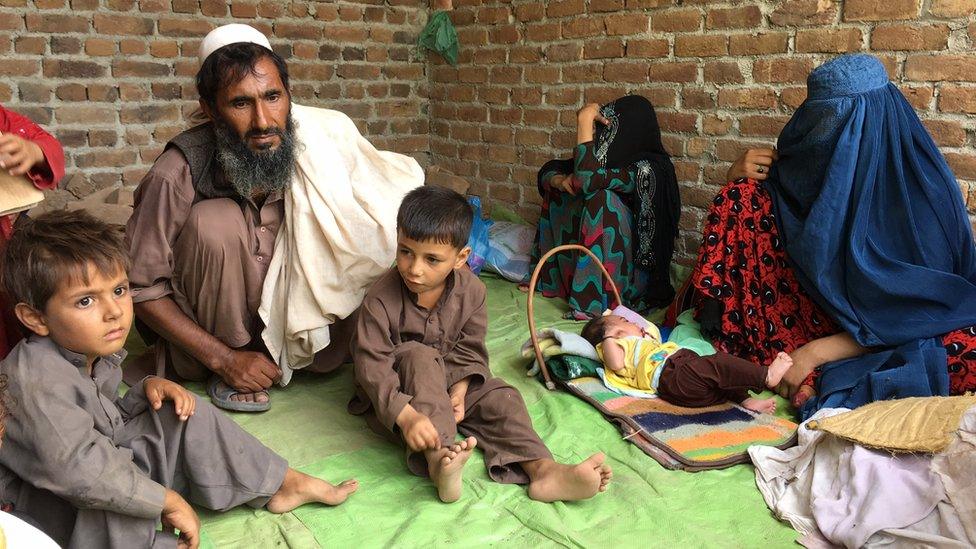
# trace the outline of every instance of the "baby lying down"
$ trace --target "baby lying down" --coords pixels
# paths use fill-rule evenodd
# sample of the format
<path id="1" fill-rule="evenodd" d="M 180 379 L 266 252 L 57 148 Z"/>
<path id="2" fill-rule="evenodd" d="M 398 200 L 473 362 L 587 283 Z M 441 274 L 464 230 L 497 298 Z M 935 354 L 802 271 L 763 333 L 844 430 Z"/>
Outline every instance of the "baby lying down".
<path id="1" fill-rule="evenodd" d="M 700 356 L 691 350 L 679 348 L 674 342 L 662 343 L 658 332 L 652 324 L 649 330 L 616 314 L 610 314 L 590 320 L 580 334 L 594 346 L 600 359 L 605 364 L 607 381 L 656 394 L 670 403 L 687 407 L 705 407 L 728 401 L 739 403 L 744 407 L 757 412 L 770 413 L 775 412 L 775 398 L 759 399 L 750 397 L 748 391 L 760 392 L 767 388 L 774 389 L 794 362 L 787 353 L 779 353 L 768 368 L 721 352 L 708 356 Z"/>

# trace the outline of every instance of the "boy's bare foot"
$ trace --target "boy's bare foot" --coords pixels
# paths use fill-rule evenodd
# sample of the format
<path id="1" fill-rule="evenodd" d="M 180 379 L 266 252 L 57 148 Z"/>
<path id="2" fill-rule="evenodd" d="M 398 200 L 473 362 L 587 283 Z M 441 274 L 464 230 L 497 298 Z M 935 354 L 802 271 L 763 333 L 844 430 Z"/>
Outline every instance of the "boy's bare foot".
<path id="1" fill-rule="evenodd" d="M 816 395 L 816 392 L 811 385 L 801 385 L 792 400 L 792 404 L 795 408 L 799 408 L 803 406 L 807 400 Z"/>
<path id="2" fill-rule="evenodd" d="M 790 355 L 784 352 L 779 352 L 772 362 L 768 367 L 766 378 L 766 386 L 771 389 L 775 389 L 786 373 L 793 365 L 793 360 Z"/>
<path id="3" fill-rule="evenodd" d="M 529 289 L 529 287 L 528 283 L 522 282 L 524 283 L 519 283 L 517 287 L 519 291 L 524 293 L 528 293 Z"/>
<path id="4" fill-rule="evenodd" d="M 751 398 L 746 398 L 741 404 L 743 407 L 756 412 L 763 413 L 774 413 L 776 409 L 776 402 L 774 398 L 763 399 Z"/>
<path id="5" fill-rule="evenodd" d="M 538 460 L 523 463 L 523 467 L 529 475 L 531 480 L 528 489 L 528 494 L 531 499 L 544 502 L 569 501 L 587 499 L 605 490 L 612 477 L 612 469 L 604 463 L 606 456 L 602 453 L 597 453 L 577 465 L 560 464 L 550 459 Z"/>
<path id="6" fill-rule="evenodd" d="M 306 503 L 319 502 L 328 505 L 338 505 L 342 503 L 354 492 L 358 489 L 358 482 L 354 479 L 346 480 L 335 486 L 319 478 L 313 477 L 289 468 L 286 472 L 282 485 L 269 501 L 266 506 L 267 510 L 273 513 L 279 514 L 288 512 Z"/>
<path id="7" fill-rule="evenodd" d="M 428 468 L 431 480 L 437 488 L 439 499 L 446 503 L 452 503 L 460 499 L 462 487 L 463 469 L 477 443 L 472 436 L 448 448 L 444 448 L 431 452 L 428 457 Z"/>

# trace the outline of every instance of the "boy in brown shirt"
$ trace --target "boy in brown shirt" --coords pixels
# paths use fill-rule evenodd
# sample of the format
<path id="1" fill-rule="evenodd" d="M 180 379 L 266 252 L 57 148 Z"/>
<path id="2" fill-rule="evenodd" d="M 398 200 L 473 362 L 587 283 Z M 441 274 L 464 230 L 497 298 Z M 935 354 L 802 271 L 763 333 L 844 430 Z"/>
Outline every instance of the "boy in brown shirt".
<path id="1" fill-rule="evenodd" d="M 335 486 L 288 468 L 288 463 L 212 406 L 173 382 L 149 375 L 120 399 L 118 395 L 125 341 L 132 323 L 133 309 L 126 271 L 129 264 L 120 233 L 84 212 L 53 212 L 19 224 L 3 255 L 2 283 L 15 303 L 16 317 L 34 334 L 19 343 L 0 364 L 0 373 L 6 376 L 11 408 L 0 458 L 0 502 L 37 522 L 59 544 L 70 547 L 141 547 L 178 545 L 172 529 L 180 530 L 179 546 L 196 547 L 199 542 L 199 519 L 185 498 L 208 509 L 223 510 L 245 504 L 282 514 L 310 501 L 339 505 L 358 487 L 354 480 Z"/>
<path id="2" fill-rule="evenodd" d="M 466 246 L 473 213 L 464 198 L 456 192 L 436 187 L 420 187 L 407 194 L 399 208 L 396 267 L 375 283 L 365 296 L 352 346 L 356 380 L 360 388 L 350 405 L 351 413 L 365 414 L 371 407 L 382 427 L 400 436 L 409 449 L 406 465 L 413 474 L 430 476 L 442 501 L 451 502 L 460 499 L 463 467 L 476 445 L 484 449 L 489 476 L 497 482 L 528 484 L 528 497 L 545 502 L 586 499 L 605 489 L 612 475 L 601 452 L 576 465 L 558 464 L 534 430 L 521 396 L 515 389 L 490 373 L 485 339 L 487 324 L 485 285 L 464 266 L 471 249 Z M 458 432 L 467 438 L 456 442 Z"/>

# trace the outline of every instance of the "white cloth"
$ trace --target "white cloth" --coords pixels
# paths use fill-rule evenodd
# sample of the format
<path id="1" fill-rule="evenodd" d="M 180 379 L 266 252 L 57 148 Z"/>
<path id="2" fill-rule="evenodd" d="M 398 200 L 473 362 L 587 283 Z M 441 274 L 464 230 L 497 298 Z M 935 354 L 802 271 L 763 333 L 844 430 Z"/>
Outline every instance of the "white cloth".
<path id="1" fill-rule="evenodd" d="M 969 540 L 962 526 L 968 518 L 949 503 L 943 483 L 932 464 L 939 462 L 930 455 L 896 454 L 871 450 L 820 431 L 811 431 L 803 424 L 798 431 L 799 445 L 785 450 L 759 446 L 749 447 L 749 453 L 755 466 L 757 484 L 767 504 L 777 517 L 790 523 L 802 536 L 801 543 L 809 547 L 823 547 L 835 544 L 850 547 L 908 546 L 923 543 L 949 547 L 969 545 Z M 813 418 L 825 417 L 848 411 L 843 409 L 823 409 Z M 976 408 L 966 413 L 976 421 Z"/>
<path id="2" fill-rule="evenodd" d="M 13 549 L 21 548 L 42 549 L 59 549 L 59 545 L 43 532 L 19 518 L 11 514 L 0 511 L 0 531 L 6 542 L 6 547 Z"/>
<path id="3" fill-rule="evenodd" d="M 248 25 L 235 23 L 221 26 L 214 29 L 207 34 L 201 42 L 198 54 L 198 58 L 201 65 L 214 51 L 224 46 L 235 43 L 253 43 L 264 47 L 268 50 L 272 50 L 270 43 L 266 36 L 256 29 Z"/>
<path id="4" fill-rule="evenodd" d="M 308 366 L 317 352 L 330 344 L 329 325 L 351 314 L 360 304 L 368 287 L 390 267 L 395 258 L 397 211 L 404 195 L 424 182 L 424 171 L 412 157 L 379 150 L 361 135 L 352 120 L 340 112 L 293 104 L 291 112 L 300 146 L 294 178 L 285 194 L 284 221 L 278 232 L 274 252 L 264 284 L 259 314 L 265 325 L 262 337 L 272 357 L 282 369 L 282 386 L 290 381 L 292 370 Z"/>

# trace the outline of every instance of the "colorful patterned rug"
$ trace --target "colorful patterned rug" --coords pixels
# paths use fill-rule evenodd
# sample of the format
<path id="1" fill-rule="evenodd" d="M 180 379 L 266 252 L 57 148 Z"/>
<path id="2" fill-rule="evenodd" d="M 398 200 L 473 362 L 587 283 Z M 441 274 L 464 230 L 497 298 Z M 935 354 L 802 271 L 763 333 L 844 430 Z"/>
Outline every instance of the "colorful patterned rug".
<path id="1" fill-rule="evenodd" d="M 567 391 L 589 402 L 622 430 L 624 437 L 667 468 L 694 471 L 723 468 L 750 461 L 746 449 L 753 445 L 767 445 L 785 449 L 795 443 L 797 425 L 791 421 L 768 414 L 758 414 L 730 402 L 725 404 L 702 408 L 686 408 L 673 405 L 659 399 L 640 399 L 611 392 L 596 377 L 582 377 L 558 383 Z"/>

